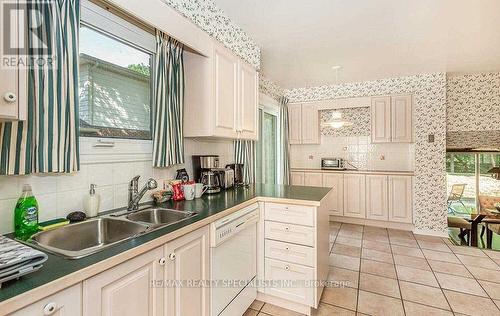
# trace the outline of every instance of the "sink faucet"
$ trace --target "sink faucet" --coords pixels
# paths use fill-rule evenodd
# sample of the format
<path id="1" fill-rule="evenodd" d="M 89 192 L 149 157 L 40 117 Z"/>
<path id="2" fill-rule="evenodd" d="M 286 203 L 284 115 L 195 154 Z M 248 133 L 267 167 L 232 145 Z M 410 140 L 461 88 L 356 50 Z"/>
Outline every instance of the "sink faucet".
<path id="1" fill-rule="evenodd" d="M 129 185 L 129 193 L 128 206 L 127 210 L 129 211 L 133 211 L 138 210 L 139 202 L 143 196 L 146 192 L 146 191 L 151 190 L 157 188 L 157 183 L 155 179 L 150 178 L 144 186 L 139 192 L 138 187 L 138 183 L 140 176 L 138 175 L 134 177 L 133 177 Z"/>

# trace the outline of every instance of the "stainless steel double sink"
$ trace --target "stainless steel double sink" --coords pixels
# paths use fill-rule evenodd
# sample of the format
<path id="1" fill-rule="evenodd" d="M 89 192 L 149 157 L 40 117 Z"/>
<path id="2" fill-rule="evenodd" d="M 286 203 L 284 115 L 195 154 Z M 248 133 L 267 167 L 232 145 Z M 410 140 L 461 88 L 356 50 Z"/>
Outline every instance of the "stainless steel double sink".
<path id="1" fill-rule="evenodd" d="M 173 210 L 164 208 L 158 208 L 148 207 L 148 208 L 133 212 L 126 212 L 120 215 L 112 214 L 108 216 L 92 219 L 82 222 L 65 226 L 51 230 L 39 232 L 33 235 L 27 242 L 29 244 L 46 251 L 61 255 L 67 258 L 75 259 L 87 256 L 103 250 L 115 244 L 138 236 L 166 226 L 181 222 L 198 214 L 193 212 Z"/>

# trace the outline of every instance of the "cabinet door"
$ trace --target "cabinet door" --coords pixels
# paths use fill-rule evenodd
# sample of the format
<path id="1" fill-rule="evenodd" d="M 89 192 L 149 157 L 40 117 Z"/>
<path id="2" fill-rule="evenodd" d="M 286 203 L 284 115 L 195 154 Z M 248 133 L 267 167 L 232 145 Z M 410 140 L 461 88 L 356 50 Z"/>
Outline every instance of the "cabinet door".
<path id="1" fill-rule="evenodd" d="M 320 144 L 319 137 L 319 113 L 315 104 L 302 104 L 302 121 L 301 126 L 302 140 L 302 144 Z"/>
<path id="2" fill-rule="evenodd" d="M 412 177 L 408 176 L 388 176 L 389 192 L 389 221 L 399 222 L 406 223 L 412 223 Z"/>
<path id="3" fill-rule="evenodd" d="M 311 173 L 308 172 L 304 173 L 304 184 L 305 186 L 309 186 L 322 187 L 322 173 Z"/>
<path id="4" fill-rule="evenodd" d="M 412 95 L 406 95 L 404 96 L 393 96 L 391 99 L 391 134 L 392 142 L 411 142 L 412 140 L 413 129 L 412 126 Z"/>
<path id="5" fill-rule="evenodd" d="M 42 316 L 44 315 L 61 316 L 69 315 L 74 316 L 82 315 L 82 292 L 81 283 L 77 284 L 47 297 L 28 306 L 9 315 L 12 316 Z"/>
<path id="6" fill-rule="evenodd" d="M 346 174 L 344 177 L 344 216 L 354 217 L 359 218 L 365 218 L 365 175 Z"/>
<path id="7" fill-rule="evenodd" d="M 115 267 L 105 271 L 83 282 L 83 314 L 86 316 L 125 316 L 146 315 L 151 316 L 162 315 L 163 299 L 163 268 L 160 261 L 163 257 L 163 249 L 160 247 L 125 262 Z"/>
<path id="8" fill-rule="evenodd" d="M 370 219 L 379 220 L 388 220 L 388 193 L 387 176 L 381 175 L 366 175 L 366 218 Z"/>
<path id="9" fill-rule="evenodd" d="M 221 47 L 216 47 L 214 52 L 215 72 L 215 128 L 214 132 L 215 136 L 235 138 L 237 137 L 236 127 L 238 102 L 238 58 L 228 51 L 228 50 Z"/>
<path id="10" fill-rule="evenodd" d="M 291 185 L 295 185 L 302 186 L 304 185 L 304 172 L 291 172 L 290 177 L 290 181 Z"/>
<path id="11" fill-rule="evenodd" d="M 344 200 L 343 191 L 343 174 L 323 174 L 323 187 L 331 187 L 333 192 L 330 194 L 331 200 L 328 202 L 331 207 L 330 210 L 330 215 L 342 216 L 344 212 L 343 204 Z"/>
<path id="12" fill-rule="evenodd" d="M 288 104 L 289 122 L 289 144 L 301 144 L 302 136 L 302 127 L 301 129 L 302 117 L 301 104 Z"/>
<path id="13" fill-rule="evenodd" d="M 391 142 L 391 97 L 372 97 L 371 112 L 371 135 L 372 143 L 376 143 Z"/>
<path id="14" fill-rule="evenodd" d="M 165 293 L 165 315 L 170 316 L 182 316 L 186 315 L 201 316 L 208 316 L 210 307 L 209 292 L 209 288 L 202 286 L 189 286 L 189 282 L 193 282 L 205 280 L 209 280 L 209 233 L 208 226 L 202 228 L 169 242 L 165 246 L 165 253 L 167 256 L 166 275 L 166 279 L 181 285 L 174 287 L 167 287 Z"/>
<path id="15" fill-rule="evenodd" d="M 257 140 L 258 136 L 257 130 L 258 128 L 257 118 L 258 114 L 258 80 L 257 71 L 249 65 L 245 63 L 240 63 L 240 93 L 239 124 L 240 138 L 247 139 Z"/>

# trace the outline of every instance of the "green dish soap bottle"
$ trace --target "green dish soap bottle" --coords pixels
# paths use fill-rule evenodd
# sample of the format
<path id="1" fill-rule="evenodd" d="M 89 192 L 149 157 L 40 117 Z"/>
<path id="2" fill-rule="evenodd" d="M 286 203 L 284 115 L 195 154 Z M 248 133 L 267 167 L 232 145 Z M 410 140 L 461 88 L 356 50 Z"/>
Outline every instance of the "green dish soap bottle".
<path id="1" fill-rule="evenodd" d="M 38 203 L 32 192 L 31 185 L 25 184 L 20 198 L 18 200 L 15 208 L 14 223 L 15 233 L 15 237 L 22 240 L 26 240 L 32 235 L 38 231 Z"/>

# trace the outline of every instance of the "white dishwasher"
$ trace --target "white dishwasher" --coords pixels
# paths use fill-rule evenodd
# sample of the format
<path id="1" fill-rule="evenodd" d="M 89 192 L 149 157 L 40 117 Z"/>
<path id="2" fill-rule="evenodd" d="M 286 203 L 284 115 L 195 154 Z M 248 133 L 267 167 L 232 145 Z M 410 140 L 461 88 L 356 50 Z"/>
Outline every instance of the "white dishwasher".
<path id="1" fill-rule="evenodd" d="M 256 286 L 248 285 L 256 278 L 257 223 L 259 219 L 259 211 L 258 204 L 253 204 L 245 208 L 212 223 L 210 228 L 211 238 L 211 278 L 212 282 L 211 295 L 211 316 L 239 316 L 243 314 L 257 296 Z"/>

